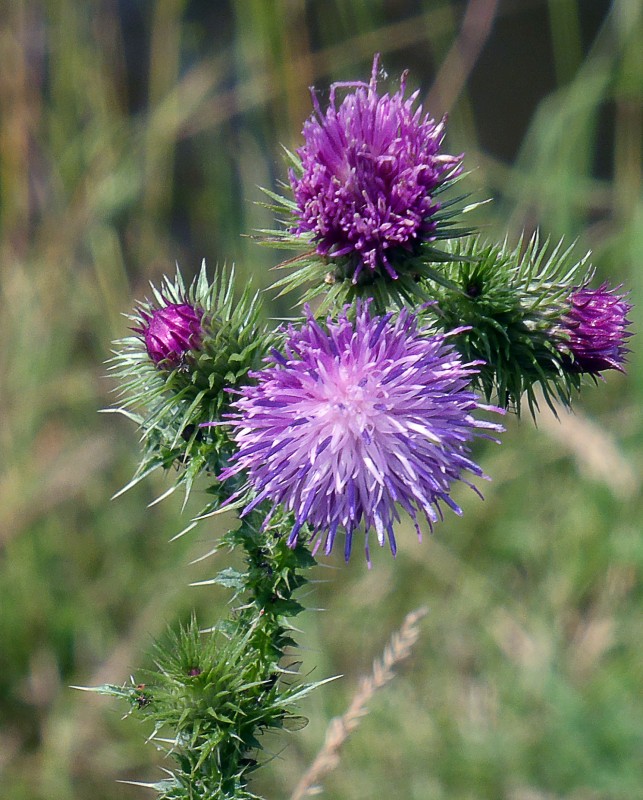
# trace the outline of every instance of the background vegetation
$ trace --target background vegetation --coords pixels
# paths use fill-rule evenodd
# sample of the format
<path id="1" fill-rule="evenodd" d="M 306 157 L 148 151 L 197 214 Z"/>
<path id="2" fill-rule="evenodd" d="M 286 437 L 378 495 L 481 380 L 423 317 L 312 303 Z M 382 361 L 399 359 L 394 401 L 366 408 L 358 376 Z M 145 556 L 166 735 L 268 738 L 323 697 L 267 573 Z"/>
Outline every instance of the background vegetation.
<path id="1" fill-rule="evenodd" d="M 217 526 L 209 523 L 170 545 L 168 541 L 187 521 L 177 498 L 146 508 L 167 486 L 160 475 L 110 503 L 136 466 L 137 434 L 125 420 L 96 412 L 113 401 L 104 363 L 128 323 L 120 316 L 178 261 L 189 276 L 205 256 L 210 266 L 235 261 L 240 280 L 267 287 L 275 254 L 241 235 L 269 224 L 257 185 L 272 186 L 285 175 L 279 143 L 296 148 L 310 104 L 307 86 L 367 76 L 376 50 L 394 81 L 406 66 L 434 116 L 450 111 L 449 150 L 466 151 L 471 191 L 496 200 L 478 213 L 478 222 L 493 238 L 541 227 L 547 236 L 577 238 L 579 256 L 591 247 L 599 275 L 632 287 L 634 330 L 640 330 L 643 286 L 643 211 L 641 173 L 643 130 L 643 6 L 639 0 L 472 0 L 468 3 L 426 0 L 8 0 L 0 16 L 0 443 L 0 796 L 17 800 L 113 800 L 148 796 L 144 789 L 117 784 L 116 779 L 158 780 L 160 757 L 143 739 L 149 733 L 108 700 L 72 691 L 70 684 L 120 683 L 145 662 L 152 638 L 196 607 L 203 625 L 214 622 L 228 600 L 224 589 L 188 587 L 221 567 L 208 561 L 190 565 L 217 538 Z M 491 477 L 484 504 L 463 492 L 464 518 L 452 516 L 420 545 L 410 527 L 400 532 L 398 559 L 378 552 L 371 572 L 358 555 L 345 567 L 339 554 L 319 569 L 305 604 L 327 610 L 302 617 L 303 672 L 344 677 L 318 691 L 301 711 L 312 720 L 306 729 L 265 743 L 273 758 L 255 787 L 269 798 L 287 798 L 321 743 L 327 722 L 346 707 L 358 681 L 407 611 L 427 604 L 420 640 L 402 675 L 373 699 L 370 713 L 349 742 L 324 796 L 336 800 L 396 797 L 420 800 L 634 800 L 643 797 L 642 524 L 643 360 L 636 336 L 627 376 L 609 374 L 605 384 L 586 389 L 573 417 L 509 420 L 503 445 L 478 454 Z M 289 314 L 267 294 L 272 314 Z"/>

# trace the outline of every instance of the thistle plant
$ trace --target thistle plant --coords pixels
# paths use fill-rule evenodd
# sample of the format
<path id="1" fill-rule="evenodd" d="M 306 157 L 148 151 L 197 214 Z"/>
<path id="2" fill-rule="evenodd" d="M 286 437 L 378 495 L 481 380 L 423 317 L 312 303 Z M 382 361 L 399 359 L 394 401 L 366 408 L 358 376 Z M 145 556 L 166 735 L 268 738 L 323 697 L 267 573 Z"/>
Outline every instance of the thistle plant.
<path id="1" fill-rule="evenodd" d="M 303 146 L 288 155 L 289 170 L 282 194 L 268 190 L 279 227 L 264 233 L 264 243 L 295 249 L 276 290 L 300 292 L 301 316 L 274 328 L 262 314 L 259 298 L 248 286 L 238 292 L 233 271 L 221 270 L 210 279 L 204 264 L 196 280 L 187 286 L 179 271 L 137 305 L 130 318 L 131 335 L 117 343 L 112 366 L 119 385 L 119 407 L 139 428 L 143 454 L 130 486 L 157 468 L 169 472 L 188 497 L 197 482 L 209 495 L 200 519 L 230 509 L 237 516 L 232 528 L 212 545 L 212 555 L 228 548 L 243 552 L 243 569 L 224 568 L 208 582 L 231 590 L 233 613 L 202 631 L 196 619 L 156 644 L 154 669 L 125 684 L 94 689 L 125 700 L 131 712 L 153 722 L 153 740 L 167 751 L 167 777 L 149 786 L 162 798 L 253 798 L 249 777 L 261 761 L 261 733 L 301 723 L 300 702 L 316 685 L 297 679 L 293 619 L 302 609 L 299 594 L 320 550 L 326 559 L 338 547 L 348 561 L 358 539 L 369 568 L 371 540 L 397 554 L 396 527 L 404 515 L 411 518 L 419 535 L 442 520 L 444 508 L 463 513 L 451 495 L 454 485 L 486 477 L 470 451 L 479 436 L 498 441 L 503 413 L 538 412 L 537 388 L 551 407 L 570 406 L 584 384 L 610 369 L 623 370 L 629 334 L 626 295 L 604 283 L 593 289 L 589 255 L 576 260 L 572 248 L 541 241 L 537 235 L 516 244 L 485 242 L 462 218 L 472 208 L 454 188 L 463 178 L 463 156 L 443 152 L 447 121 L 434 122 L 406 89 L 406 74 L 393 94 L 385 93 L 377 55 L 369 82 L 333 83 L 325 111 L 313 92 L 313 113 L 303 126 Z"/>

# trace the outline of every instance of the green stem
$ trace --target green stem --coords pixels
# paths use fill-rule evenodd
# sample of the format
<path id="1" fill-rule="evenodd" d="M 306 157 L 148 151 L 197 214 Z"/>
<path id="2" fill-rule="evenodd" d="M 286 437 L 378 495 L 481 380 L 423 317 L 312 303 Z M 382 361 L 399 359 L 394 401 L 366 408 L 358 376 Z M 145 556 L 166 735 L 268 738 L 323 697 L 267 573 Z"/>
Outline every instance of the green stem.
<path id="1" fill-rule="evenodd" d="M 284 655 L 285 648 L 295 644 L 290 635 L 290 629 L 284 619 L 298 615 L 304 608 L 292 595 L 307 582 L 301 571 L 313 566 L 315 562 L 307 547 L 299 543 L 293 548 L 287 545 L 285 535 L 277 533 L 273 530 L 262 532 L 261 527 L 266 515 L 257 510 L 242 520 L 241 525 L 234 535 L 237 542 L 244 550 L 247 570 L 243 577 L 245 602 L 241 613 L 244 621 L 253 628 L 250 643 L 261 657 L 267 680 L 272 675 Z"/>
<path id="2" fill-rule="evenodd" d="M 157 646 L 155 656 L 157 669 L 145 675 L 145 683 L 130 687 L 101 687 L 98 691 L 127 698 L 134 712 L 153 721 L 160 736 L 173 741 L 170 751 L 178 766 L 171 777 L 154 785 L 162 800 L 258 800 L 248 789 L 248 772 L 257 765 L 253 757 L 260 748 L 259 735 L 269 729 L 283 728 L 293 714 L 291 707 L 313 686 L 295 687 L 291 681 L 280 682 L 286 649 L 295 646 L 287 620 L 304 609 L 293 595 L 307 580 L 302 573 L 316 563 L 306 546 L 288 547 L 286 538 L 291 522 L 284 516 L 265 531 L 261 529 L 266 515 L 257 510 L 242 519 L 239 527 L 223 538 L 231 547 L 244 549 L 246 571 L 239 573 L 229 569 L 221 573 L 221 582 L 236 589 L 237 606 L 228 618 L 218 624 L 213 634 L 201 634 L 195 621 Z"/>

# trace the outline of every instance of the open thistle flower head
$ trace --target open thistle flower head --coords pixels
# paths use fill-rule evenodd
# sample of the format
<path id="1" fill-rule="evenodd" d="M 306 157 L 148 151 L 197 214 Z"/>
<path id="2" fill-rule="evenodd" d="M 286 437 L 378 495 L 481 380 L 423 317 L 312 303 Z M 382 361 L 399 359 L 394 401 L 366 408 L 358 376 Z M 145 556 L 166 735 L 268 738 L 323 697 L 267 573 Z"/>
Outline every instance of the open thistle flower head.
<path id="1" fill-rule="evenodd" d="M 202 327 L 203 311 L 188 303 L 167 303 L 167 305 L 155 308 L 149 312 L 141 309 L 142 327 L 133 329 L 143 337 L 148 355 L 157 366 L 173 368 L 179 366 L 190 351 L 200 349 L 203 332 Z"/>
<path id="2" fill-rule="evenodd" d="M 435 240 L 437 224 L 436 215 L 440 207 L 435 196 L 440 187 L 459 173 L 461 157 L 440 153 L 445 133 L 445 119 L 436 124 L 416 103 L 418 92 L 404 98 L 406 73 L 402 76 L 399 90 L 392 95 L 379 93 L 377 85 L 379 59 L 375 56 L 370 83 L 336 83 L 331 86 L 329 107 L 323 112 L 313 91 L 315 111 L 303 127 L 304 144 L 297 152 L 302 168 L 290 170 L 289 177 L 296 204 L 294 233 L 311 235 L 318 254 L 338 262 L 343 259 L 353 283 L 379 272 L 396 279 L 400 266 L 420 243 Z M 338 90 L 350 89 L 341 102 L 336 99 Z"/>
<path id="3" fill-rule="evenodd" d="M 420 511 L 432 526 L 441 516 L 440 502 L 462 513 L 450 496 L 452 483 L 463 478 L 465 470 L 480 477 L 482 470 L 470 458 L 469 443 L 482 432 L 502 430 L 498 424 L 474 418 L 477 409 L 487 409 L 468 388 L 477 365 L 463 363 L 443 335 L 432 335 L 418 326 L 416 316 L 405 308 L 397 315 L 372 316 L 368 302 L 360 302 L 356 309 L 346 306 L 338 318 L 320 326 L 307 307 L 307 319 L 301 327 L 288 326 L 283 352 L 272 350 L 271 365 L 253 375 L 257 383 L 243 388 L 231 414 L 237 451 L 220 477 L 224 479 L 243 472 L 255 496 L 242 512 L 247 514 L 267 499 L 295 514 L 288 544 L 294 545 L 304 524 L 310 526 L 317 548 L 323 541 L 327 555 L 331 551 L 338 530 L 345 531 L 345 558 L 349 557 L 355 530 L 365 530 L 367 559 L 369 530 L 374 529 L 380 546 L 387 540 L 393 553 L 397 550 L 393 528 L 401 508 L 411 516 L 419 533 L 417 518 Z"/>
<path id="4" fill-rule="evenodd" d="M 561 320 L 561 326 L 568 339 L 561 346 L 562 350 L 572 358 L 572 369 L 582 373 L 594 374 L 609 369 L 623 370 L 623 365 L 628 348 L 624 345 L 631 334 L 626 328 L 630 321 L 626 318 L 632 306 L 625 301 L 625 295 L 619 294 L 605 282 L 597 290 L 581 286 L 570 295 L 567 309 Z"/>

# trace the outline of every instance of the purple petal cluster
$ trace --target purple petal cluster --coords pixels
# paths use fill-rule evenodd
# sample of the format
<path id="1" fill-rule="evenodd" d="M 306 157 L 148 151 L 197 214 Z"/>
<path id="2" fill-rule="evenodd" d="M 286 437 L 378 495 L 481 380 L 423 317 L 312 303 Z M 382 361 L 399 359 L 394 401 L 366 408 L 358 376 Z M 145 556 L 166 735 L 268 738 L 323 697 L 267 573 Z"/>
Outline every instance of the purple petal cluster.
<path id="1" fill-rule="evenodd" d="M 569 339 L 563 345 L 573 358 L 573 369 L 585 373 L 596 373 L 609 369 L 623 370 L 624 357 L 628 351 L 625 344 L 631 333 L 626 330 L 630 322 L 626 317 L 632 306 L 625 301 L 625 295 L 618 295 L 616 289 L 610 289 L 608 283 L 604 283 L 597 289 L 579 288 L 570 295 L 568 308 L 562 319 L 563 329 Z"/>
<path id="2" fill-rule="evenodd" d="M 143 322 L 143 326 L 134 330 L 143 336 L 148 354 L 152 361 L 158 366 L 176 367 L 180 365 L 185 354 L 190 351 L 199 349 L 202 341 L 202 311 L 187 303 L 171 304 L 155 309 L 150 314 L 145 311 L 140 312 Z"/>
<path id="3" fill-rule="evenodd" d="M 406 72 L 401 79 L 399 91 L 392 95 L 379 95 L 377 90 L 378 56 L 374 59 L 370 83 L 336 83 L 331 86 L 329 108 L 323 113 L 313 92 L 314 113 L 302 128 L 305 144 L 298 150 L 303 172 L 291 170 L 289 176 L 298 209 L 295 233 L 311 232 L 318 253 L 335 258 L 350 255 L 355 257 L 354 283 L 363 270 L 384 271 L 392 278 L 397 277 L 394 253 L 411 251 L 416 243 L 435 239 L 436 222 L 433 217 L 439 206 L 433 195 L 439 185 L 459 172 L 462 157 L 439 153 L 445 133 L 445 119 L 436 124 L 420 107 L 414 108 L 418 92 L 404 99 Z M 352 89 L 337 106 L 337 89 Z"/>
<path id="4" fill-rule="evenodd" d="M 329 318 L 323 327 L 306 308 L 307 320 L 301 327 L 287 327 L 284 351 L 271 351 L 271 366 L 253 374 L 257 384 L 245 387 L 231 414 L 237 451 L 221 480 L 243 472 L 256 496 L 243 511 L 245 515 L 267 499 L 294 513 L 295 523 L 288 540 L 293 546 L 304 523 L 312 529 L 316 550 L 323 541 L 326 554 L 331 552 L 338 530 L 345 531 L 345 558 L 349 557 L 355 530 L 365 530 L 367 559 L 369 530 L 374 529 L 380 546 L 387 540 L 394 555 L 397 548 L 393 528 L 401 508 L 413 518 L 419 536 L 418 511 L 426 517 L 430 526 L 441 517 L 440 501 L 462 513 L 450 496 L 451 485 L 467 471 L 479 476 L 484 473 L 470 458 L 469 443 L 481 430 L 502 431 L 498 424 L 473 418 L 478 409 L 488 410 L 468 388 L 477 364 L 464 364 L 443 335 L 431 335 L 419 328 L 416 316 L 404 308 L 398 315 L 371 316 L 368 303 L 359 303 L 352 320 L 348 305 L 335 321 Z"/>

